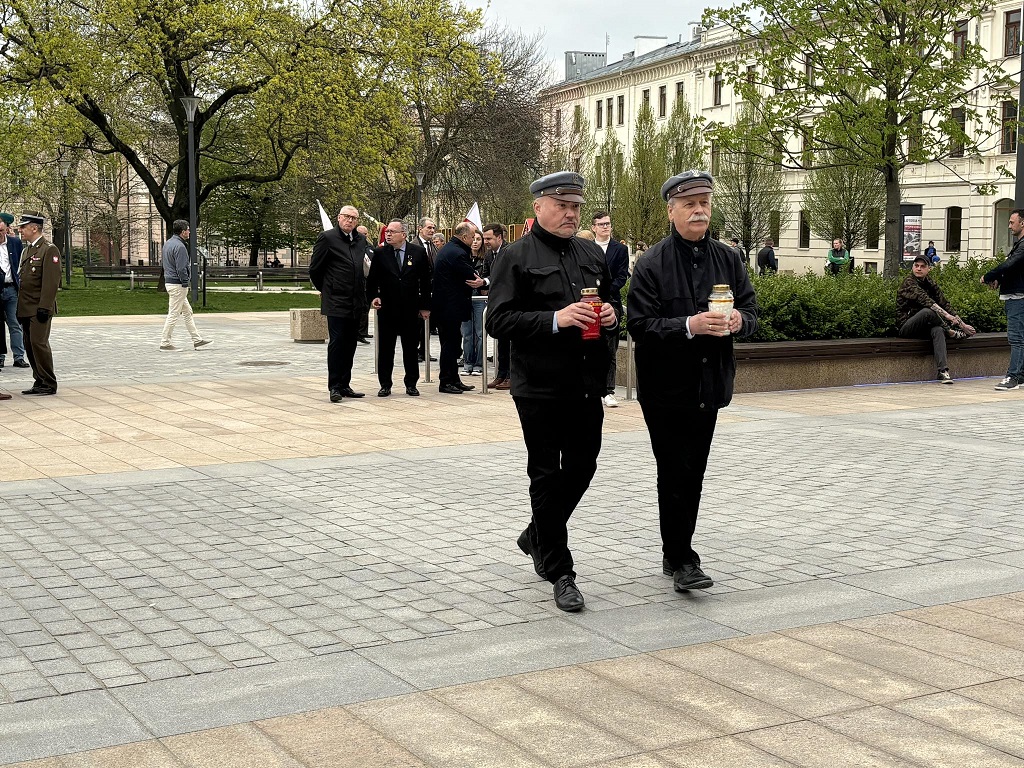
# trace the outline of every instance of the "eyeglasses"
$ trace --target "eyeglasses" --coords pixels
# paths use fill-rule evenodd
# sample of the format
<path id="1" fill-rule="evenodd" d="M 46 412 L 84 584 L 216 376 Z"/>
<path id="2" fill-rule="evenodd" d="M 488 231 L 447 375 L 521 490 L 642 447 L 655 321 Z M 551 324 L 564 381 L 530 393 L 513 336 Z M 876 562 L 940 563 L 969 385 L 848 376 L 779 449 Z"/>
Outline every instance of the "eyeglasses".
<path id="1" fill-rule="evenodd" d="M 339 213 L 340 218 L 348 220 L 356 220 L 360 217 L 358 215 L 340 214 Z"/>
<path id="2" fill-rule="evenodd" d="M 610 227 L 612 226 L 611 222 L 597 222 L 592 226 L 599 227 Z"/>

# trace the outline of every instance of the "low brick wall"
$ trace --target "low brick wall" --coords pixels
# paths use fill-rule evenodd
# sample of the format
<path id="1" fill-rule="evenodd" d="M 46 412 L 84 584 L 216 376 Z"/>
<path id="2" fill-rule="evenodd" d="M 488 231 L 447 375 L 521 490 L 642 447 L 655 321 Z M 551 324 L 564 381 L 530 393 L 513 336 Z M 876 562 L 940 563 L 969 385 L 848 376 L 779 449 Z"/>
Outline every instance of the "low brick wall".
<path id="1" fill-rule="evenodd" d="M 320 309 L 314 308 L 304 308 L 300 309 L 290 309 L 290 324 L 291 338 L 295 341 L 301 343 L 324 343 L 328 338 L 327 318 L 321 314 Z"/>
<path id="2" fill-rule="evenodd" d="M 735 389 L 737 393 L 936 380 L 936 372 L 930 341 L 913 339 L 885 338 L 818 341 L 755 343 L 736 343 L 737 371 Z M 947 340 L 950 374 L 955 378 L 1004 375 L 1009 359 L 1009 347 L 1005 333 L 987 333 L 962 341 Z M 623 340 L 618 351 L 617 384 L 625 386 L 627 346 Z"/>

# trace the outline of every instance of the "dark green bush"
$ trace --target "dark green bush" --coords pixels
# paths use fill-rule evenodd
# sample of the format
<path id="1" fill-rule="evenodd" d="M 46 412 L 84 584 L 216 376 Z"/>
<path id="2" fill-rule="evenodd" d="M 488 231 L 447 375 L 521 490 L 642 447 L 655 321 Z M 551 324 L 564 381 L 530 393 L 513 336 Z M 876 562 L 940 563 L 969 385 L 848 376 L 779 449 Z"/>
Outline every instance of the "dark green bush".
<path id="1" fill-rule="evenodd" d="M 752 276 L 759 309 L 758 329 L 750 341 L 775 341 L 886 337 L 896 336 L 896 294 L 898 287 L 909 271 L 904 269 L 897 280 L 887 280 L 876 274 L 865 275 L 859 268 L 854 274 L 826 275 L 819 274 Z M 1002 259 L 980 261 L 971 257 L 962 265 L 954 256 L 932 270 L 930 274 L 940 286 L 959 315 L 980 332 L 1006 331 L 1005 315 L 997 292 L 980 283 L 980 277 Z M 629 286 L 628 282 L 621 292 L 624 307 Z M 625 312 L 620 331 L 625 335 Z"/>

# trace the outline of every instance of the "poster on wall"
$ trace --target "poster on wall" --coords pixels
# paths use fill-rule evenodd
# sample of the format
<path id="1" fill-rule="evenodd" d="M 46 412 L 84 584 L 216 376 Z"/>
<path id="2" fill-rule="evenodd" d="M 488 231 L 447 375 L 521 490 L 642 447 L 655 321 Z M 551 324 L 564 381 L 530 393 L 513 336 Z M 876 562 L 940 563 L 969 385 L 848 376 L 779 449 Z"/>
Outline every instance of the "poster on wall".
<path id="1" fill-rule="evenodd" d="M 912 261 L 915 257 L 921 253 L 922 216 L 918 215 L 904 215 L 903 220 L 903 261 Z"/>

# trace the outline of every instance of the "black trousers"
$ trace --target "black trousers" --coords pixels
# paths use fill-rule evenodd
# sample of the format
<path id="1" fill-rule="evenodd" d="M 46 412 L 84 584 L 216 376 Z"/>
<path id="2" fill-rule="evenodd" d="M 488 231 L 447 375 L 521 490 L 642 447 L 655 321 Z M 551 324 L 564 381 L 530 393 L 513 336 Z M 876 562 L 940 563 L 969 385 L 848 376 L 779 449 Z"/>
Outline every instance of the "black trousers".
<path id="1" fill-rule="evenodd" d="M 501 379 L 506 379 L 510 378 L 510 367 L 511 343 L 508 339 L 496 339 L 497 352 L 496 353 L 496 378 Z"/>
<path id="2" fill-rule="evenodd" d="M 439 385 L 456 384 L 461 381 L 458 371 L 458 362 L 462 349 L 462 342 L 461 321 L 446 319 L 438 321 L 438 332 L 441 348 L 439 360 Z"/>
<path id="3" fill-rule="evenodd" d="M 378 325 L 376 332 L 379 344 L 377 366 L 379 383 L 382 388 L 391 388 L 393 384 L 393 376 L 396 342 L 400 337 L 404 372 L 404 382 L 406 387 L 415 387 L 419 379 L 419 368 L 417 347 L 418 343 L 417 333 L 423 329 L 423 322 L 416 313 L 403 313 L 396 317 L 379 310 L 377 319 Z"/>
<path id="4" fill-rule="evenodd" d="M 568 547 L 567 523 L 587 489 L 596 471 L 602 436 L 603 410 L 599 396 L 574 399 L 545 399 L 521 397 L 514 398 L 521 423 L 528 454 L 527 472 L 530 479 L 532 518 L 529 528 L 530 538 L 539 549 L 548 580 L 554 582 L 566 574 L 575 577 L 573 558 Z"/>
<path id="5" fill-rule="evenodd" d="M 49 342 L 49 337 L 53 318 L 41 323 L 35 316 L 18 318 L 22 328 L 26 355 L 33 371 L 34 386 L 50 388 L 57 391 L 57 382 L 54 371 L 52 354 Z"/>
<path id="6" fill-rule="evenodd" d="M 351 374 L 357 339 L 359 320 L 354 317 L 341 317 L 327 316 L 329 337 L 327 354 L 328 360 L 328 391 L 340 390 L 349 387 L 351 383 Z"/>
<path id="7" fill-rule="evenodd" d="M 686 563 L 700 563 L 699 555 L 691 546 L 696 524 L 702 491 L 703 481 L 718 415 L 716 410 L 707 413 L 694 408 L 670 407 L 646 405 L 641 401 L 642 410 L 649 432 L 657 467 L 657 485 L 660 527 L 664 554 L 674 568 Z"/>

